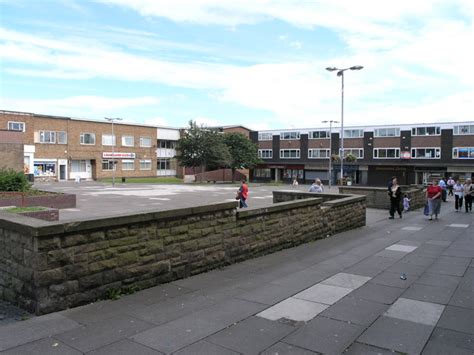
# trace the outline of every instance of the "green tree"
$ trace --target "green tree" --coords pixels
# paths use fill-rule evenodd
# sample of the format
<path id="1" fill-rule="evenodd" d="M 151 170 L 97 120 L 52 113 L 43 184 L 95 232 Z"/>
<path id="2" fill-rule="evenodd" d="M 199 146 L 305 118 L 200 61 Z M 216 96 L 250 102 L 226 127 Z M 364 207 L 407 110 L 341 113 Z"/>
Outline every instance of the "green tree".
<path id="1" fill-rule="evenodd" d="M 252 168 L 256 165 L 261 162 L 257 155 L 258 149 L 257 145 L 250 141 L 247 137 L 240 133 L 225 133 L 223 136 L 223 140 L 225 144 L 228 148 L 230 152 L 231 160 L 229 166 L 232 170 L 232 180 L 234 180 L 234 174 L 237 169 L 248 169 Z"/>

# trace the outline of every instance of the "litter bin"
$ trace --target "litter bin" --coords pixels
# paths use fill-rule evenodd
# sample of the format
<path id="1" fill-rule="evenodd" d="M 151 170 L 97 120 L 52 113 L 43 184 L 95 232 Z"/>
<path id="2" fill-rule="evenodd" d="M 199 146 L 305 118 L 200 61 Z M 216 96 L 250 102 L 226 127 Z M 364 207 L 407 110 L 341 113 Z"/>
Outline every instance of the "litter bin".
<path id="1" fill-rule="evenodd" d="M 124 177 L 122 177 L 121 180 L 122 183 L 125 183 L 126 182 L 126 178 Z"/>

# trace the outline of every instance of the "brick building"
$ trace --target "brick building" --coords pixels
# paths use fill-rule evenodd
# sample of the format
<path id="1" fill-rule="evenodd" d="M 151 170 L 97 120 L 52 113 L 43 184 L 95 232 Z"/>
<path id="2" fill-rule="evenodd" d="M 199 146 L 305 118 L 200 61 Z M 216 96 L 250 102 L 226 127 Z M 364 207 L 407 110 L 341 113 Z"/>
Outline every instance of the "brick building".
<path id="1" fill-rule="evenodd" d="M 22 134 L 20 141 L 23 145 L 24 151 L 21 164 L 24 165 L 24 170 L 34 174 L 36 178 L 64 180 L 79 178 L 84 179 L 99 179 L 112 177 L 114 167 L 116 177 L 146 177 L 157 176 L 157 127 L 118 122 L 114 123 L 114 137 L 112 133 L 112 125 L 108 122 L 95 121 L 29 113 L 5 111 L 0 111 L 0 128 Z"/>
<path id="2" fill-rule="evenodd" d="M 19 172 L 24 170 L 23 164 L 24 148 L 22 138 L 22 134 L 19 132 L 0 129 L 0 168 L 9 168 Z"/>
<path id="3" fill-rule="evenodd" d="M 344 156 L 350 154 L 358 159 L 351 162 L 344 160 L 344 176 L 350 179 L 352 183 L 365 185 L 380 186 L 386 185 L 391 176 L 397 176 L 402 184 L 424 183 L 432 177 L 453 176 L 463 179 L 473 177 L 474 169 L 474 122 L 444 123 L 376 126 L 368 127 L 344 127 Z M 339 128 L 335 127 L 331 135 L 327 128 L 254 131 L 250 133 L 250 137 L 259 147 L 259 156 L 264 162 L 251 172 L 251 179 L 255 181 L 290 181 L 294 176 L 301 182 L 310 182 L 317 178 L 327 182 L 329 177 L 329 158 L 338 158 L 340 147 Z M 332 178 L 333 184 L 340 176 L 340 163 L 333 160 Z"/>

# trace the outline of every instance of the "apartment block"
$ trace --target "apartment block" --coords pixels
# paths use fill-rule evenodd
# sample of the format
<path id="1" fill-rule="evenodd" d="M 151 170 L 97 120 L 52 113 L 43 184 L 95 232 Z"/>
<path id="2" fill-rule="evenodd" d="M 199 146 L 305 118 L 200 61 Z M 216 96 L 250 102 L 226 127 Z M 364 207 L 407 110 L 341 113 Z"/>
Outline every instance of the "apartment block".
<path id="1" fill-rule="evenodd" d="M 355 184 L 378 186 L 385 186 L 392 176 L 397 176 L 402 184 L 418 184 L 425 183 L 432 178 L 453 176 L 461 179 L 472 178 L 474 173 L 474 122 L 462 123 L 442 123 L 399 125 L 345 127 L 343 136 L 344 158 L 343 170 L 344 178 Z M 281 130 L 251 131 L 249 138 L 259 146 L 258 154 L 263 162 L 251 171 L 251 178 L 255 181 L 290 181 L 295 177 L 301 182 L 308 183 L 318 178 L 327 183 L 330 175 L 334 184 L 340 177 L 340 161 L 341 151 L 340 127 L 334 127 L 331 133 L 328 128 L 295 129 Z M 331 160 L 331 173 L 328 172 Z"/>

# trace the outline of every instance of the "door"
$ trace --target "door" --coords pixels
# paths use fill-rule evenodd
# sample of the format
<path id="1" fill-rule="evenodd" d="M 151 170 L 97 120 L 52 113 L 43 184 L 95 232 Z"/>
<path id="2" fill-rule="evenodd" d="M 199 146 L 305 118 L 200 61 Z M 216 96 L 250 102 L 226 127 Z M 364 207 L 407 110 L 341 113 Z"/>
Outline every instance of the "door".
<path id="1" fill-rule="evenodd" d="M 66 165 L 60 165 L 59 168 L 59 179 L 62 180 L 66 180 Z"/>

